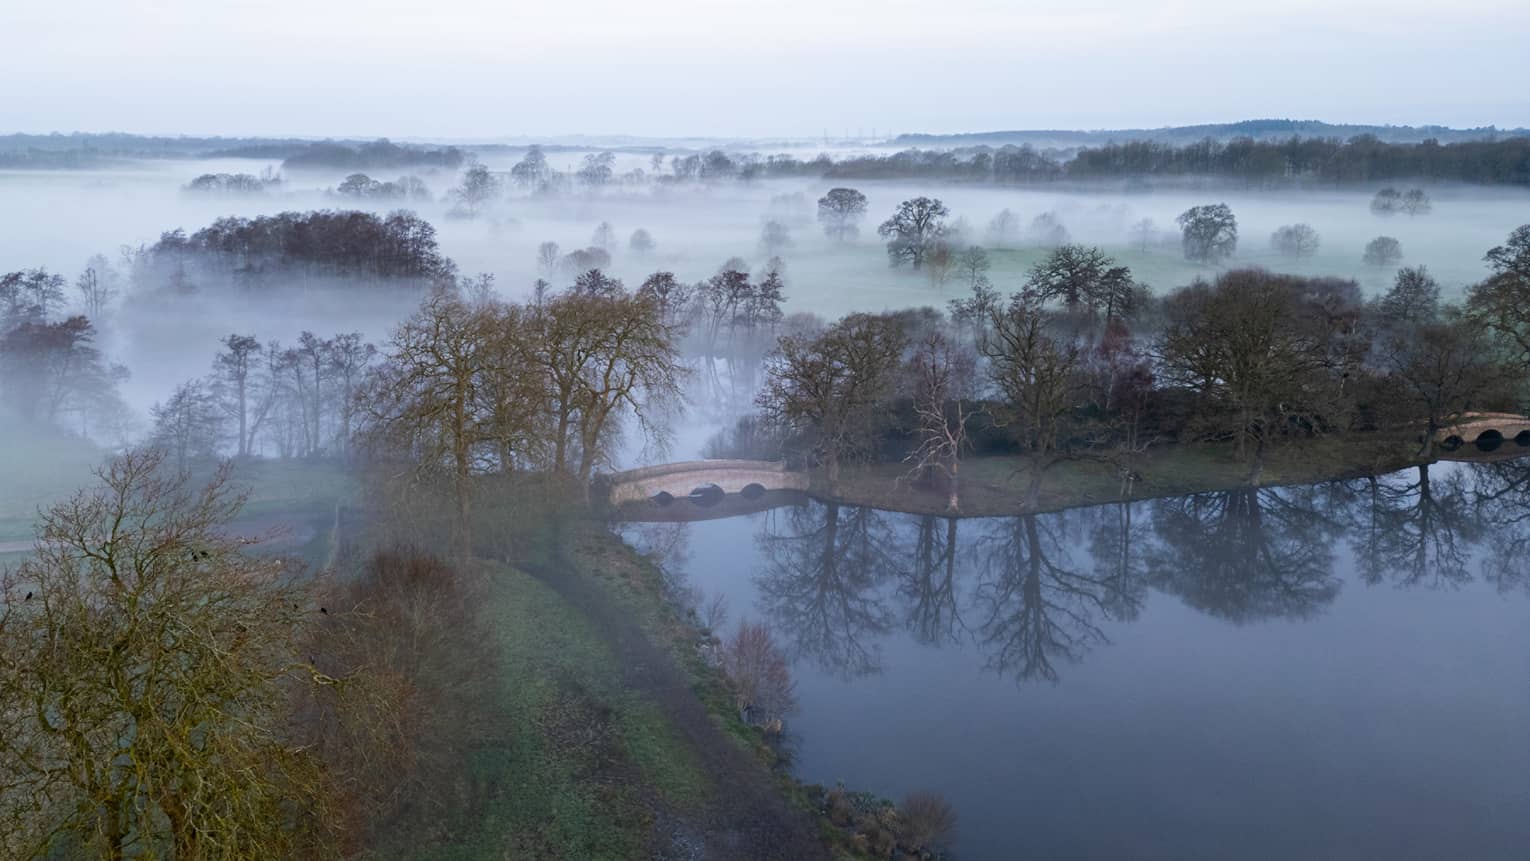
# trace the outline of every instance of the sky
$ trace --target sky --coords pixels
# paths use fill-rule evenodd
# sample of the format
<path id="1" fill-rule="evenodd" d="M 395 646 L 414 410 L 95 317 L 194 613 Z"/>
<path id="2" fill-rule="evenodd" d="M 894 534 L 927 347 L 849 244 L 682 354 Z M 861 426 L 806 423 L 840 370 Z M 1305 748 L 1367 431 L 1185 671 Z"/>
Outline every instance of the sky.
<path id="1" fill-rule="evenodd" d="M 804 137 L 1034 128 L 1128 128 L 1280 117 L 1354 123 L 1530 126 L 1530 4 L 1522 0 L 1295 0 L 1258 4 L 1229 0 L 1039 0 L 765 0 L 569 0 L 535 3 L 518 0 L 9 0 L 0 4 L 0 132 L 111 131 L 157 134 L 346 136 L 469 140 L 564 134 L 733 137 Z"/>

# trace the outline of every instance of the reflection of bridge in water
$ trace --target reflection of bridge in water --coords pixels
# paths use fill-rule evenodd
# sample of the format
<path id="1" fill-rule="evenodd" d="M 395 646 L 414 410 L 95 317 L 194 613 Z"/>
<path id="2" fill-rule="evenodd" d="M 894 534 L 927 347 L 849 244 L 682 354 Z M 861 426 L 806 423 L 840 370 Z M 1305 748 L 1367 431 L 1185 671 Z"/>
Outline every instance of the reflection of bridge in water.
<path id="1" fill-rule="evenodd" d="M 794 490 L 770 490 L 755 494 L 699 494 L 662 503 L 652 499 L 621 504 L 616 511 L 616 519 L 624 523 L 681 523 L 725 519 L 785 507 L 805 507 L 812 499 L 806 492 Z"/>
<path id="2" fill-rule="evenodd" d="M 660 506 L 666 506 L 681 498 L 714 503 L 724 496 L 736 494 L 748 499 L 761 497 L 770 491 L 806 491 L 809 485 L 808 476 L 804 473 L 788 471 L 782 462 L 719 459 L 673 463 L 640 468 L 602 476 L 598 482 L 605 488 L 607 502 L 614 506 L 651 501 Z"/>
<path id="3" fill-rule="evenodd" d="M 1466 413 L 1455 422 L 1437 431 L 1435 437 L 1444 451 L 1453 453 L 1470 443 L 1483 452 L 1493 452 L 1510 442 L 1509 451 L 1530 448 L 1530 417 L 1515 414 L 1499 413 Z"/>

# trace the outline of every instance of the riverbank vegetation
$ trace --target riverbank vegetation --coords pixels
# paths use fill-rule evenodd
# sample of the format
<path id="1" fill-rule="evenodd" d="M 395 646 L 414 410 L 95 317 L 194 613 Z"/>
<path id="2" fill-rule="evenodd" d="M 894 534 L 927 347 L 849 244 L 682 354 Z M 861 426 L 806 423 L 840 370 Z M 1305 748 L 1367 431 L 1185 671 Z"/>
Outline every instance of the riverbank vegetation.
<path id="1" fill-rule="evenodd" d="M 1157 298 L 1133 285 L 1129 272 L 1094 251 L 1064 246 L 1034 270 L 1026 286 L 1005 300 L 978 275 L 967 298 L 951 302 L 949 317 L 932 309 L 876 315 L 859 313 L 819 328 L 785 335 L 766 361 L 757 418 L 746 418 L 712 450 L 753 456 L 781 450 L 801 464 L 822 466 L 828 494 L 835 495 L 845 461 L 905 464 L 907 482 L 939 482 L 953 511 L 961 508 L 962 460 L 966 452 L 1020 458 L 1009 473 L 1025 476 L 1025 489 L 1001 482 L 1028 505 L 1039 505 L 1044 478 L 1066 464 L 1087 461 L 1108 466 L 1122 495 L 1142 479 L 1153 449 L 1169 444 L 1225 442 L 1245 467 L 1244 482 L 1260 483 L 1273 449 L 1288 444 L 1308 452 L 1318 439 L 1357 441 L 1350 462 L 1329 465 L 1342 473 L 1407 462 L 1396 441 L 1411 440 L 1417 459 L 1432 456 L 1446 430 L 1476 411 L 1522 411 L 1525 352 L 1521 309 L 1530 294 L 1530 225 L 1484 256 L 1494 271 L 1460 306 L 1443 305 L 1426 269 L 1402 270 L 1387 295 L 1366 303 L 1353 281 L 1278 275 L 1255 269 L 1230 270 Z M 1090 472 L 1072 469 L 1066 484 L 1090 499 L 1080 483 Z M 1186 242 L 1199 215 L 1186 212 Z"/>

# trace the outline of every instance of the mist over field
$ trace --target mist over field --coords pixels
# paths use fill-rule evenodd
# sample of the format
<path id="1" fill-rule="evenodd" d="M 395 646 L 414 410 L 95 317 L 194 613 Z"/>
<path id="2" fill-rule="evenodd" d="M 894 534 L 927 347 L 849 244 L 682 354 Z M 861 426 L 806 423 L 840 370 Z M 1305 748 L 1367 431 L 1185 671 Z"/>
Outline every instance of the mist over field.
<path id="1" fill-rule="evenodd" d="M 1013 859 L 1324 858 L 1523 860 L 1530 835 L 1530 244 L 1530 5 L 1520 0 L 1294 0 L 1285 4 L 847 0 L 618 2 L 55 0 L 0 8 L 0 757 L 0 861 L 378 861 L 1009 861 Z"/>
<path id="2" fill-rule="evenodd" d="M 0 256 L 13 269 L 43 267 L 72 279 L 95 253 L 117 261 L 124 246 L 152 245 L 164 231 L 194 232 L 225 216 L 253 216 L 320 209 L 413 210 L 437 227 L 440 248 L 467 275 L 492 274 L 497 295 L 520 301 L 530 298 L 538 277 L 537 246 L 551 240 L 567 251 L 586 247 L 599 224 L 610 223 L 616 241 L 607 271 L 634 286 L 651 272 L 668 270 L 687 283 L 706 279 L 730 258 L 742 258 L 756 271 L 775 255 L 786 263 L 786 309 L 831 319 L 852 311 L 944 306 L 967 291 L 958 278 L 937 286 L 913 271 L 890 269 L 874 226 L 905 199 L 927 194 L 943 200 L 968 241 L 990 249 L 990 278 L 1001 291 L 1017 289 L 1054 244 L 1028 234 L 1035 217 L 1052 213 L 1073 242 L 1097 246 L 1132 269 L 1139 280 L 1161 294 L 1224 269 L 1250 265 L 1293 274 L 1354 278 L 1368 297 L 1384 292 L 1395 269 L 1363 264 L 1364 245 L 1377 235 L 1395 236 L 1403 245 L 1405 266 L 1427 265 L 1451 300 L 1487 273 L 1481 255 L 1527 217 L 1530 190 L 1428 183 L 1434 209 L 1428 216 L 1376 216 L 1368 208 L 1378 183 L 1342 190 L 1298 188 L 1262 192 L 1211 179 L 1138 184 L 1129 191 L 1119 182 L 1077 183 L 1060 190 L 899 181 L 847 181 L 867 195 L 867 214 L 859 237 L 846 243 L 827 239 L 816 220 L 816 202 L 837 180 L 789 179 L 668 186 L 646 184 L 544 195 L 509 192 L 474 218 L 452 217 L 448 192 L 461 181 L 458 170 L 431 168 L 417 172 L 431 192 L 429 200 L 371 201 L 334 194 L 350 170 L 282 170 L 280 160 L 222 159 L 131 161 L 98 170 L 0 170 L 0 194 L 16 202 L 0 235 Z M 369 291 L 361 302 L 346 291 L 307 287 L 277 301 L 220 290 L 149 304 L 124 294 L 121 312 L 102 327 L 102 347 L 135 372 L 122 391 L 140 414 L 211 358 L 219 339 L 233 330 L 289 341 L 303 330 L 359 330 L 371 340 L 381 339 L 418 298 L 408 292 Z M 1181 255 L 1175 217 L 1190 206 L 1225 201 L 1237 216 L 1241 236 L 1238 252 L 1217 267 L 1191 263 Z M 195 193 L 185 187 L 201 174 L 259 174 L 267 169 L 283 176 L 281 185 L 254 194 Z M 1309 223 L 1322 237 L 1317 253 L 1294 260 L 1271 249 L 1268 237 L 1278 226 Z M 760 250 L 760 228 L 772 219 L 787 226 L 790 243 L 773 255 Z M 506 177 L 525 150 L 496 150 L 481 159 L 487 168 Z M 573 173 L 592 150 L 564 150 L 548 156 L 553 168 Z M 988 224 L 1003 209 L 1014 213 L 1017 229 L 1009 239 L 991 237 Z M 648 154 L 620 154 L 615 159 L 615 173 L 651 167 Z M 861 155 L 866 147 L 797 149 L 799 157 Z M 638 228 L 654 237 L 653 251 L 633 252 L 627 242 Z M 1151 219 L 1153 230 L 1146 246 L 1133 228 Z M 555 287 L 572 276 L 554 276 Z"/>

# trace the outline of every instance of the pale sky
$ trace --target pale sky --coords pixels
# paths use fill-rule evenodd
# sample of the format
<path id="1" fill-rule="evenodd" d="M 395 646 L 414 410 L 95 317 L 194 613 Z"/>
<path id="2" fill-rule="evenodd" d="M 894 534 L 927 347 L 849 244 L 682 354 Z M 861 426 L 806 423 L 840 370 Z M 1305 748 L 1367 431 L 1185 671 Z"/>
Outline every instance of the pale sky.
<path id="1" fill-rule="evenodd" d="M 1278 117 L 1364 123 L 1530 126 L 1530 3 L 1525 0 L 1299 0 L 1254 4 L 1232 0 L 1042 0 L 772 0 L 753 4 L 721 0 L 572 0 L 532 3 L 516 0 L 0 0 L 0 132 L 80 131 L 243 135 L 380 136 L 452 139 L 571 134 L 748 137 L 915 131 L 950 132 L 1024 128 L 1121 128 Z"/>

